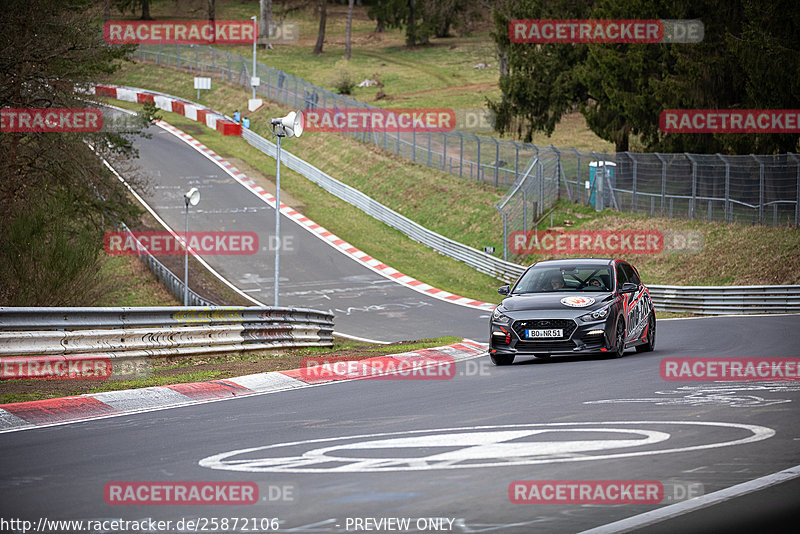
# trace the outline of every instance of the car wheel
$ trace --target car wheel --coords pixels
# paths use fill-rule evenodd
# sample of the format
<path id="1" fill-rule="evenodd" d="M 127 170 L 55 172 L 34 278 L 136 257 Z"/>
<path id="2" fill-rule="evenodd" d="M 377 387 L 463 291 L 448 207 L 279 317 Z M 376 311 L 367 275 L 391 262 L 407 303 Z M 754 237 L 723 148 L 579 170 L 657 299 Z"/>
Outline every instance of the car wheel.
<path id="1" fill-rule="evenodd" d="M 500 354 L 490 354 L 491 362 L 497 366 L 511 365 L 513 362 L 515 357 L 514 355 Z"/>
<path id="2" fill-rule="evenodd" d="M 624 320 L 621 316 L 618 320 L 617 325 L 615 337 L 615 342 L 613 351 L 609 353 L 612 358 L 621 358 L 624 352 L 625 336 L 625 331 Z"/>
<path id="3" fill-rule="evenodd" d="M 648 352 L 653 351 L 655 347 L 656 327 L 655 313 L 652 313 L 648 325 L 648 330 L 647 341 L 643 344 L 635 346 L 637 353 Z"/>

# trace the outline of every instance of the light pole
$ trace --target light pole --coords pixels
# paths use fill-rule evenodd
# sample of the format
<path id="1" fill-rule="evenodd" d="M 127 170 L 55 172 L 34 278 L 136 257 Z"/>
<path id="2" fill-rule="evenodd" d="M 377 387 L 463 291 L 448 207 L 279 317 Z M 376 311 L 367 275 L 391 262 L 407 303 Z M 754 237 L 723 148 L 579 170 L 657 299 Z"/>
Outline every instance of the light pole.
<path id="1" fill-rule="evenodd" d="M 189 226 L 188 221 L 189 205 L 195 206 L 199 203 L 200 197 L 200 191 L 196 188 L 192 188 L 184 194 L 185 206 L 185 228 L 184 245 L 185 251 L 184 294 L 184 306 L 188 306 L 188 270 Z"/>
<path id="2" fill-rule="evenodd" d="M 256 98 L 256 84 L 253 83 L 253 80 L 257 77 L 256 72 L 256 49 L 258 33 L 257 16 L 252 16 L 251 18 L 254 22 L 254 28 L 253 51 L 253 64 L 251 77 L 252 93 L 252 99 L 255 100 Z"/>
<path id="3" fill-rule="evenodd" d="M 280 199 L 281 137 L 300 137 L 304 128 L 304 119 L 302 111 L 293 112 L 286 115 L 285 117 L 271 120 L 272 129 L 277 138 L 277 151 L 276 158 L 277 164 L 276 183 L 275 229 L 275 244 L 274 287 L 274 306 L 279 307 L 279 263 L 281 243 L 280 236 Z"/>

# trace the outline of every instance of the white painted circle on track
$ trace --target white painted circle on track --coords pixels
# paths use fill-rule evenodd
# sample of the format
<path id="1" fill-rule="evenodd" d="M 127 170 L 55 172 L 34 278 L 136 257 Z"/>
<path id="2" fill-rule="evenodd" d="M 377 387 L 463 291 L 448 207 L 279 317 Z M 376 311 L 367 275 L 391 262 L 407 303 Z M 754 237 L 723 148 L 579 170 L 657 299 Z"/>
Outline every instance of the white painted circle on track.
<path id="1" fill-rule="evenodd" d="M 497 467 L 583 461 L 593 461 L 683 452 L 739 445 L 768 439 L 775 434 L 774 430 L 763 426 L 716 422 L 650 421 L 616 422 L 550 423 L 444 428 L 348 436 L 281 443 L 226 452 L 201 459 L 198 465 L 212 469 L 249 472 L 319 473 L 332 472 L 372 472 Z M 726 429 L 745 436 L 718 442 L 686 444 L 670 448 L 651 448 L 656 445 L 685 440 L 667 432 L 641 426 L 660 427 L 673 427 L 680 433 L 681 427 Z M 645 450 L 611 452 L 609 451 L 634 448 L 649 447 Z M 293 455 L 280 456 L 281 450 L 292 451 Z M 694 442 L 703 436 L 693 436 Z"/>

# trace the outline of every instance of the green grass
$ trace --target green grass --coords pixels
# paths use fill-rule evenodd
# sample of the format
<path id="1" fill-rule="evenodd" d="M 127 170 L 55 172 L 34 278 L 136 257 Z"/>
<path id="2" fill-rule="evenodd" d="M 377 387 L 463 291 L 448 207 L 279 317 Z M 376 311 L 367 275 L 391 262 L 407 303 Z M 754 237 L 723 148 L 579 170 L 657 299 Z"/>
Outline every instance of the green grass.
<path id="1" fill-rule="evenodd" d="M 632 254 L 620 256 L 635 265 L 646 284 L 665 285 L 771 285 L 800 284 L 800 231 L 793 227 L 783 226 L 773 227 L 663 218 L 631 213 L 622 213 L 607 209 L 597 213 L 592 207 L 561 201 L 556 204 L 552 214 L 553 226 L 557 228 L 595 230 L 627 230 L 696 231 L 702 233 L 704 244 L 699 253 Z M 522 256 L 514 259 L 523 262 L 547 258 L 570 257 L 570 255 Z M 538 230 L 545 230 L 551 225 L 549 216 L 539 225 Z"/>
<path id="2" fill-rule="evenodd" d="M 388 29 L 382 33 L 374 33 L 376 23 L 367 17 L 367 7 L 355 6 L 352 33 L 352 58 L 344 61 L 346 6 L 329 3 L 326 40 L 322 55 L 312 55 L 318 28 L 318 18 L 313 8 L 303 7 L 288 14 L 284 20 L 298 24 L 300 38 L 297 42 L 276 43 L 273 49 L 257 49 L 257 62 L 296 76 L 323 88 L 336 92 L 334 81 L 342 70 L 348 71 L 357 84 L 366 78 L 380 80 L 382 87 L 353 88 L 351 97 L 381 108 L 420 108 L 487 109 L 487 99 L 497 101 L 501 98 L 496 47 L 491 36 L 488 14 L 476 24 L 471 35 L 459 35 L 455 30 L 449 38 L 432 38 L 429 45 L 406 48 L 404 29 Z M 532 142 L 539 145 L 572 146 L 581 150 L 613 151 L 615 145 L 601 139 L 589 130 L 583 117 L 577 112 L 564 116 L 551 136 L 538 133 L 533 136 Z M 245 19 L 258 14 L 258 3 L 244 4 L 237 0 L 217 0 L 217 19 Z M 150 10 L 156 19 L 203 18 L 203 10 L 179 13 L 172 2 L 156 1 Z M 252 47 L 248 45 L 215 45 L 216 49 L 238 54 L 249 60 L 252 56 Z M 522 140 L 514 131 L 503 135 L 482 131 L 485 136 Z M 478 63 L 490 64 L 489 68 L 475 69 Z M 128 14 L 115 19 L 134 19 L 134 15 Z M 281 7 L 276 4 L 274 9 L 277 17 Z M 375 100 L 380 91 L 386 97 Z"/>
<path id="3" fill-rule="evenodd" d="M 413 343 L 406 343 L 389 347 L 383 348 L 380 346 L 368 349 L 367 350 L 371 352 L 379 352 L 383 355 L 396 354 L 429 348 L 437 347 L 461 342 L 462 338 L 450 336 L 446 336 L 440 338 L 420 340 Z"/>
<path id="4" fill-rule="evenodd" d="M 105 294 L 97 306 L 175 306 L 179 305 L 176 299 L 170 295 L 164 287 L 137 256 L 106 256 L 102 268 L 102 273 L 115 281 L 113 292 Z"/>
<path id="5" fill-rule="evenodd" d="M 498 300 L 496 291 L 497 281 L 415 242 L 404 235 L 329 194 L 297 173 L 283 166 L 281 177 L 282 190 L 289 194 L 281 199 L 343 239 L 367 253 L 406 274 L 429 284 L 469 298 L 492 302 Z M 441 173 L 431 176 L 431 171 L 418 166 L 409 171 L 399 159 L 375 151 L 370 161 L 394 169 L 385 180 L 372 179 L 377 185 L 382 182 L 388 196 L 384 200 L 405 198 L 411 202 L 398 210 L 413 220 L 432 223 L 433 229 L 462 239 L 471 235 L 480 236 L 482 214 L 491 214 L 499 193 L 483 188 L 464 187 L 460 179 Z M 188 133 L 234 164 L 269 191 L 268 179 L 274 181 L 275 161 L 237 137 L 224 136 L 178 114 L 161 112 L 165 120 Z M 294 142 L 306 140 L 305 136 L 287 141 L 283 146 L 302 157 L 307 158 L 336 178 L 345 175 L 352 179 L 356 171 L 345 172 L 343 168 L 357 169 L 354 157 L 365 148 L 357 141 L 327 134 L 333 145 L 342 144 L 331 157 L 335 164 L 325 165 L 296 147 Z M 154 76 L 151 82 L 141 78 L 149 76 L 136 69 L 136 76 L 116 76 L 113 82 L 147 87 L 191 98 L 179 81 L 172 77 L 187 77 L 166 69 L 161 77 Z M 238 88 L 222 87 L 217 95 L 228 104 L 215 108 L 230 113 L 234 110 Z M 461 202 L 449 201 L 449 205 L 465 205 L 458 208 L 460 215 L 455 221 L 442 216 L 442 206 L 439 202 L 444 196 L 460 198 Z M 413 181 L 424 181 L 431 185 L 428 192 L 421 185 L 412 193 L 397 195 L 405 187 L 414 188 Z M 252 124 L 254 131 L 262 128 L 267 116 L 264 111 Z M 136 110 L 136 105 L 114 100 L 115 105 Z M 361 168 L 358 175 L 360 180 L 368 180 L 368 169 Z M 497 236 L 491 241 L 485 232 L 487 245 L 500 244 Z M 312 151 L 313 140 L 307 140 L 307 150 Z M 495 221 L 484 228 L 497 228 L 499 224 Z M 316 145 L 326 141 L 326 135 L 319 133 L 321 140 Z"/>

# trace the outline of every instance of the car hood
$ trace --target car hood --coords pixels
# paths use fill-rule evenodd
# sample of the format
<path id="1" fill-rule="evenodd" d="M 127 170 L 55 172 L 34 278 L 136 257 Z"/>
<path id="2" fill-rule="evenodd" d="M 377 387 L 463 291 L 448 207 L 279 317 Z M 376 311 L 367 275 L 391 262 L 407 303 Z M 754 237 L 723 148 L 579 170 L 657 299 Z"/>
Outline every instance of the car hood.
<path id="1" fill-rule="evenodd" d="M 556 311 L 561 310 L 566 311 L 570 310 L 577 311 L 593 311 L 606 305 L 612 298 L 612 294 L 605 292 L 570 292 L 536 293 L 512 295 L 505 298 L 501 304 L 502 309 L 509 312 L 523 311 L 544 310 Z M 581 297 L 594 299 L 593 304 L 586 306 L 569 306 L 560 302 L 566 297 Z"/>

